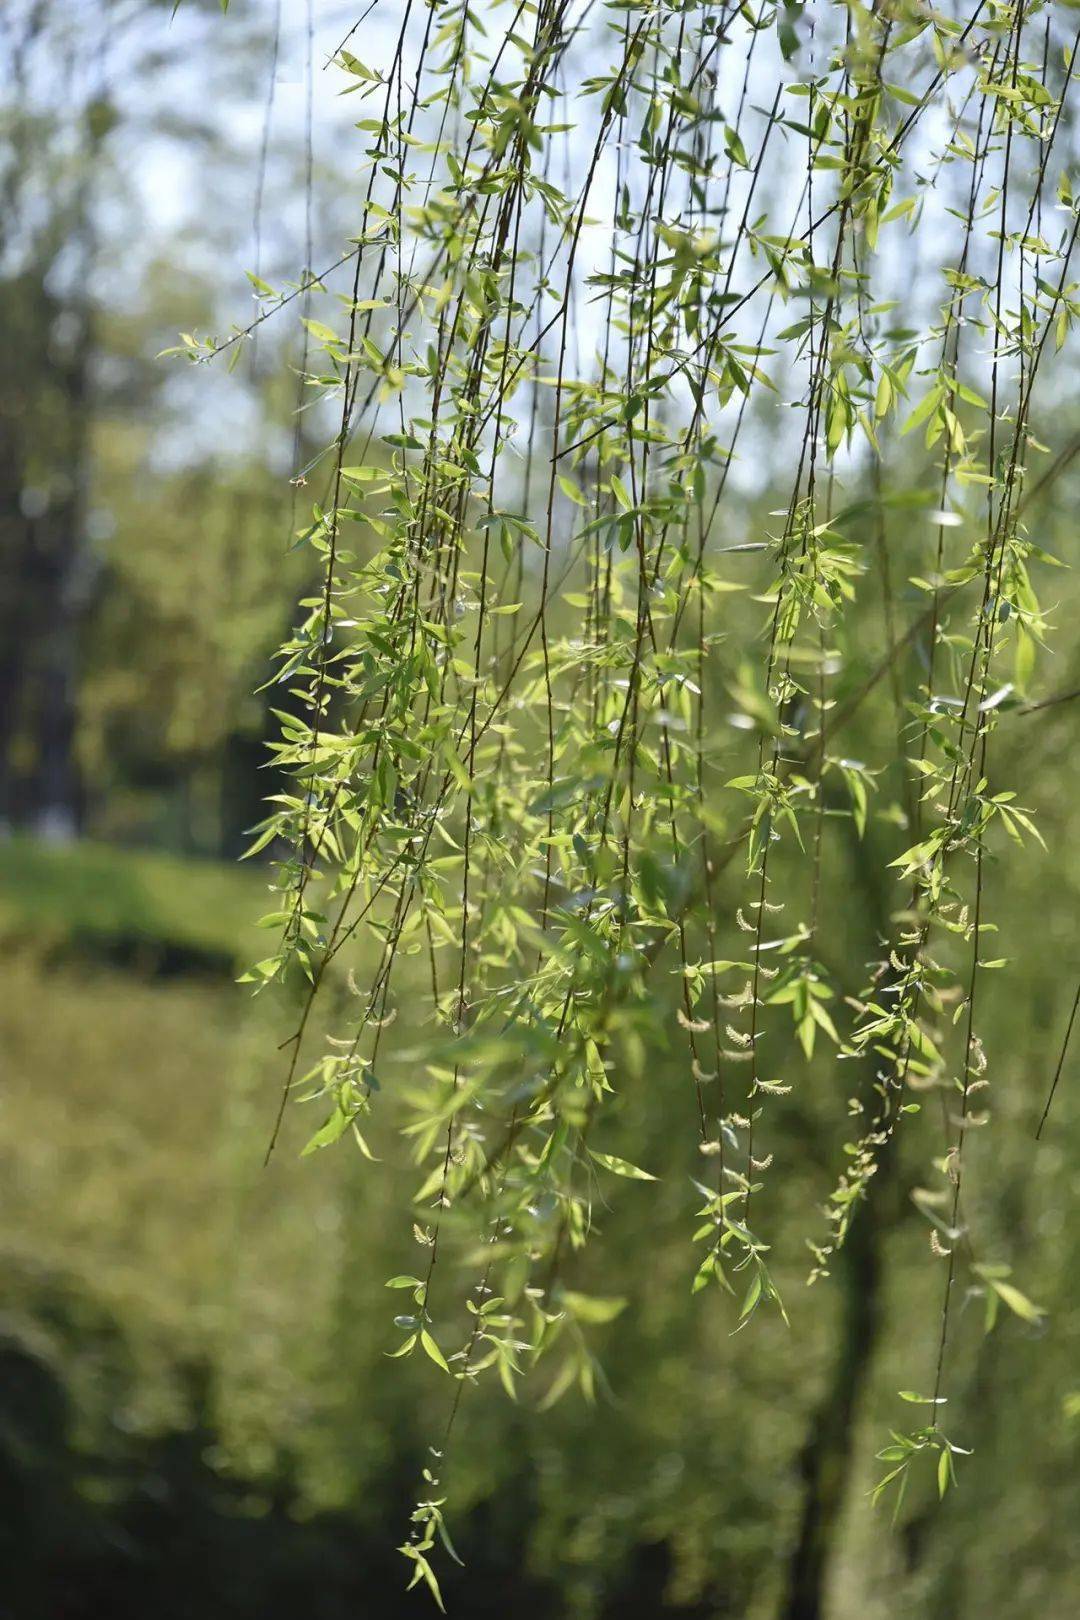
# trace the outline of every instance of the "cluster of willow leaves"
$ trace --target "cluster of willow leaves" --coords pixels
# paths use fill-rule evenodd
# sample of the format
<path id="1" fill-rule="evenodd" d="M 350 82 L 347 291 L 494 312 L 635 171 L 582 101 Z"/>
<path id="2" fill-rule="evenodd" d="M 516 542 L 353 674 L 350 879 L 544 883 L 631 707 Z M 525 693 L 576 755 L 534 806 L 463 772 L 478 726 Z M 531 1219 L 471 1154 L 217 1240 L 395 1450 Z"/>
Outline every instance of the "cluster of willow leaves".
<path id="1" fill-rule="evenodd" d="M 643 1294 L 656 1250 L 737 1340 L 737 1369 L 772 1316 L 805 1322 L 804 1285 L 845 1290 L 850 1345 L 872 1330 L 898 1200 L 920 1226 L 925 1281 L 907 1330 L 874 1490 L 901 1506 L 908 1487 L 945 1496 L 962 1475 L 976 1427 L 955 1371 L 961 1334 L 1033 1331 L 1045 1315 L 997 1218 L 982 1218 L 1002 1111 L 1033 1139 L 1055 1074 L 1023 1071 L 1011 1103 L 994 1090 L 1000 1049 L 1028 1040 L 994 903 L 1046 850 L 1031 800 L 1033 729 L 1071 697 L 1054 555 L 1037 521 L 1077 446 L 1055 430 L 1076 313 L 1074 13 L 1065 3 L 718 5 L 558 0 L 474 7 L 405 1 L 344 38 L 326 80 L 355 107 L 356 225 L 337 259 L 275 287 L 256 275 L 257 321 L 222 338 L 185 336 L 180 353 L 238 358 L 263 323 L 300 320 L 299 408 L 325 432 L 295 467 L 297 545 L 319 565 L 274 673 L 276 790 L 248 853 L 274 859 L 273 949 L 246 978 L 300 983 L 298 1016 L 284 1044 L 272 1152 L 295 1099 L 311 1117 L 306 1149 L 412 1156 L 418 1171 L 399 1213 L 409 1261 L 387 1284 L 388 1353 L 427 1360 L 446 1388 L 401 1550 L 439 1601 L 439 1559 L 453 1557 L 454 1460 L 485 1387 L 546 1408 L 604 1387 L 603 1346 L 641 1303 L 604 1287 L 607 1228 L 637 1234 Z M 842 1362 L 839 1396 L 808 1445 L 805 1469 L 825 1475 L 853 1425 Z M 821 1492 L 796 1537 L 807 1570 L 838 1507 Z"/>

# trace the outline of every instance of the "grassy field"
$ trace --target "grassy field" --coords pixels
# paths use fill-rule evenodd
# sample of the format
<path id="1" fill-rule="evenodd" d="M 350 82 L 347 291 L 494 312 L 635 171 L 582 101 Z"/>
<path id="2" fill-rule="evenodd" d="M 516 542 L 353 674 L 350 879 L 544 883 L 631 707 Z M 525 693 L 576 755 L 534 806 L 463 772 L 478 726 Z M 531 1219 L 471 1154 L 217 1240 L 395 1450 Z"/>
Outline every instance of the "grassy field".
<path id="1" fill-rule="evenodd" d="M 251 868 L 145 851 L 128 851 L 101 844 L 53 845 L 18 836 L 0 840 L 0 940 L 11 946 L 23 942 L 40 948 L 72 948 L 99 955 L 118 954 L 149 970 L 172 959 L 180 965 L 206 965 L 222 971 L 246 958 L 259 945 L 254 923 L 265 906 L 267 875 Z"/>
<path id="2" fill-rule="evenodd" d="M 84 1429 L 104 1422 L 146 1428 L 182 1419 L 184 1369 L 212 1367 L 215 1404 L 239 1465 L 259 1470 L 274 1464 L 265 1447 L 268 1429 L 296 1448 L 319 1451 L 304 1438 L 340 1302 L 341 1272 L 330 1256 L 341 1241 L 344 1208 L 358 1192 L 359 1165 L 347 1154 L 327 1155 L 316 1172 L 297 1153 L 318 1120 L 310 1110 L 290 1109 L 280 1150 L 268 1170 L 262 1165 L 284 1071 L 277 1047 L 297 1015 L 285 997 L 253 997 L 234 983 L 236 969 L 262 942 L 252 924 L 264 902 L 264 878 L 243 869 L 94 847 L 50 848 L 19 840 L 0 845 L 0 933 L 5 985 L 0 1024 L 5 1079 L 0 1118 L 0 1169 L 7 1192 L 0 1224 L 0 1253 L 8 1326 L 42 1347 L 74 1385 Z M 117 1380 L 101 1378 L 101 1357 L 131 1364 L 116 1406 Z M 374 1232 L 381 1201 L 375 1198 L 364 1222 Z M 367 1165 L 366 1183 L 378 1182 L 381 1167 Z"/>

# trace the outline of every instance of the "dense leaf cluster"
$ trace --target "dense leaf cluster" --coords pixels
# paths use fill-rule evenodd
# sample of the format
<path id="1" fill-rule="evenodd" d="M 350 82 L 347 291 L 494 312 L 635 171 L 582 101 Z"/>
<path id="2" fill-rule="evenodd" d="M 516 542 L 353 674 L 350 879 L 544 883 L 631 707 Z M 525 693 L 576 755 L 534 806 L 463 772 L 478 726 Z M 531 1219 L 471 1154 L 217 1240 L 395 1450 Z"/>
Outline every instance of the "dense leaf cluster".
<path id="1" fill-rule="evenodd" d="M 957 1279 L 1030 1321 L 1039 1313 L 969 1230 L 963 1202 L 966 1140 L 988 1118 L 979 1008 L 996 955 L 983 866 L 1004 843 L 1039 837 L 1029 811 L 994 773 L 994 731 L 1023 707 L 1048 624 L 1030 570 L 1054 561 L 1031 538 L 1024 515 L 1040 481 L 1036 383 L 1068 339 L 1078 307 L 1071 263 L 1080 222 L 1070 176 L 1073 28 L 1067 6 L 980 2 L 950 14 L 903 0 L 785 7 L 556 0 L 487 7 L 405 2 L 383 20 L 378 52 L 347 39 L 335 66 L 358 101 L 367 177 L 337 320 L 304 319 L 316 358 L 303 382 L 334 422 L 326 448 L 297 477 L 320 492 L 298 540 L 319 559 L 322 580 L 280 656 L 279 791 L 252 847 L 277 857 L 276 949 L 248 975 L 258 985 L 298 971 L 308 986 L 283 1089 L 323 1104 L 309 1151 L 353 1136 L 366 1154 L 400 1128 L 417 1156 L 416 1267 L 389 1282 L 404 1300 L 395 1355 L 424 1354 L 454 1382 L 404 1552 L 438 1597 L 432 1551 L 446 1535 L 440 1474 L 464 1389 L 493 1372 L 509 1390 L 540 1361 L 546 1402 L 598 1378 L 590 1330 L 617 1317 L 624 1301 L 576 1287 L 575 1268 L 604 1198 L 648 1198 L 652 1173 L 620 1152 L 620 1099 L 650 1082 L 650 1052 L 681 1048 L 686 1092 L 668 1099 L 671 1129 L 698 1135 L 701 1171 L 684 1195 L 689 1287 L 731 1290 L 733 1329 L 781 1299 L 770 1266 L 771 1116 L 824 1042 L 850 1074 L 849 1124 L 826 1213 L 804 1212 L 815 1277 L 827 1273 L 906 1114 L 941 1103 L 941 1154 L 920 1201 L 943 1282 L 938 1357 L 917 1375 L 929 1421 L 884 1447 L 884 1489 L 929 1453 L 944 1494 L 959 1447 L 940 1426 Z M 830 841 L 864 838 L 871 813 L 888 823 L 892 921 L 858 994 L 831 973 L 822 928 L 851 901 L 826 881 Z M 307 310 L 324 285 L 310 270 L 284 294 L 256 281 L 264 318 L 287 304 Z M 880 707 L 874 757 L 848 757 L 844 730 L 871 699 Z M 867 679 L 850 675 L 869 611 L 887 631 Z M 337 1034 L 316 1054 L 305 1040 L 318 996 L 338 1008 Z M 194 359 L 243 344 L 242 334 L 184 342 Z M 753 488 L 785 489 L 779 508 L 751 518 Z M 726 647 L 750 623 L 757 651 L 732 666 Z M 908 581 L 891 564 L 897 534 L 918 560 Z M 471 1277 L 461 1318 L 448 1249 Z M 741 901 L 729 909 L 721 874 L 742 866 Z M 877 806 L 883 773 L 900 784 L 887 814 Z"/>

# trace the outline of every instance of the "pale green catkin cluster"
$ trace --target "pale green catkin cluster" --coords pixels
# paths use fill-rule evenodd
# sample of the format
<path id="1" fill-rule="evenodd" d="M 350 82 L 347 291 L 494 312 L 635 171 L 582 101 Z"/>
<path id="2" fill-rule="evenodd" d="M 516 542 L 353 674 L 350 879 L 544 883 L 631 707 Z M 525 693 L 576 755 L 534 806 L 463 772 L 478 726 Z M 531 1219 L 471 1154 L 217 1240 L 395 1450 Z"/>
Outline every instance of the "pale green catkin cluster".
<path id="1" fill-rule="evenodd" d="M 815 1277 L 826 1273 L 909 1112 L 940 1111 L 938 1158 L 919 1197 L 942 1285 L 937 1362 L 912 1372 L 929 1420 L 884 1448 L 885 1486 L 928 1457 L 945 1492 L 958 1448 L 940 1425 L 958 1281 L 1031 1320 L 1038 1310 L 979 1249 L 964 1217 L 965 1144 L 986 1115 L 992 1072 L 978 1035 L 985 974 L 999 968 L 984 893 L 984 856 L 1038 834 L 1013 790 L 994 776 L 994 730 L 1020 724 L 1046 625 L 1029 572 L 1053 561 L 1030 538 L 1024 514 L 1060 464 L 1040 440 L 1040 393 L 1079 309 L 1071 262 L 1080 221 L 1070 182 L 1076 13 L 1065 4 L 706 4 L 627 0 L 465 4 L 383 0 L 329 71 L 356 98 L 356 158 L 367 165 L 337 304 L 312 272 L 283 294 L 259 282 L 261 319 L 320 297 L 326 323 L 310 319 L 305 405 L 334 412 L 326 446 L 301 473 L 318 498 L 300 535 L 322 574 L 280 659 L 279 791 L 252 847 L 276 857 L 279 948 L 248 975 L 258 984 L 300 970 L 308 985 L 282 1094 L 324 1099 L 312 1149 L 354 1136 L 363 1150 L 403 1131 L 417 1162 L 415 1273 L 390 1279 L 406 1301 L 396 1355 L 424 1352 L 453 1381 L 404 1552 L 438 1596 L 431 1556 L 443 1529 L 445 1457 L 464 1389 L 494 1372 L 509 1390 L 532 1369 L 546 1401 L 598 1377 L 590 1337 L 624 1302 L 577 1286 L 597 1202 L 656 1198 L 653 1175 L 617 1150 L 624 1099 L 650 1084 L 650 1053 L 682 1048 L 686 1087 L 665 1099 L 667 1130 L 700 1138 L 700 1171 L 667 1206 L 687 1234 L 687 1288 L 729 1290 L 732 1328 L 780 1300 L 769 1257 L 770 1200 L 784 1173 L 769 1124 L 828 1049 L 851 1094 L 827 1208 L 804 1211 Z M 821 939 L 859 899 L 830 880 L 830 847 L 867 837 L 870 820 L 890 898 L 888 932 L 861 988 L 833 983 Z M 335 1033 L 323 1051 L 309 1049 L 319 993 L 334 1003 Z M 251 331 L 185 343 L 194 359 L 242 344 Z"/>

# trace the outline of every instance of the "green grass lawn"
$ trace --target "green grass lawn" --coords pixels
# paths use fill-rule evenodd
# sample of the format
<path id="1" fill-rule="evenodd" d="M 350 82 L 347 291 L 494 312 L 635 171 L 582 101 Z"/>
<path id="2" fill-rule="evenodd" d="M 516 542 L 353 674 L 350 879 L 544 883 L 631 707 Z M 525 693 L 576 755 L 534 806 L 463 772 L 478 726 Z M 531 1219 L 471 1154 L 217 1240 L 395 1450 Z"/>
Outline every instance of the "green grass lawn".
<path id="1" fill-rule="evenodd" d="M 268 907 L 268 874 L 263 870 L 146 851 L 129 851 L 101 844 L 51 845 L 20 836 L 0 841 L 0 940 L 10 944 L 39 942 L 52 947 L 84 949 L 105 954 L 174 956 L 181 962 L 224 970 L 258 953 L 261 942 L 254 923 Z"/>
<path id="2" fill-rule="evenodd" d="M 340 1398 L 326 1365 L 335 1358 L 345 1238 L 383 1248 L 390 1233 L 407 1252 L 410 1224 L 395 1217 L 407 1188 L 386 1197 L 387 1169 L 346 1151 L 301 1160 L 299 1150 L 326 1113 L 323 1104 L 289 1108 L 278 1150 L 268 1170 L 262 1160 L 279 1101 L 285 1061 L 278 1047 L 296 1021 L 296 996 L 278 988 L 257 997 L 233 981 L 244 964 L 266 950 L 266 937 L 253 925 L 267 906 L 267 871 L 83 843 L 61 848 L 15 837 L 0 844 L 0 948 L 6 991 L 0 1002 L 0 1172 L 6 1192 L 0 1218 L 0 1328 L 46 1357 L 61 1373 L 86 1434 L 182 1421 L 184 1368 L 209 1368 L 221 1433 L 245 1469 L 260 1473 L 279 1438 L 317 1474 L 330 1468 L 323 1426 L 311 1417 Z M 383 1285 L 387 1266 L 373 1266 L 350 1278 L 350 1352 L 362 1366 L 382 1368 L 384 1347 L 393 1342 Z"/>

